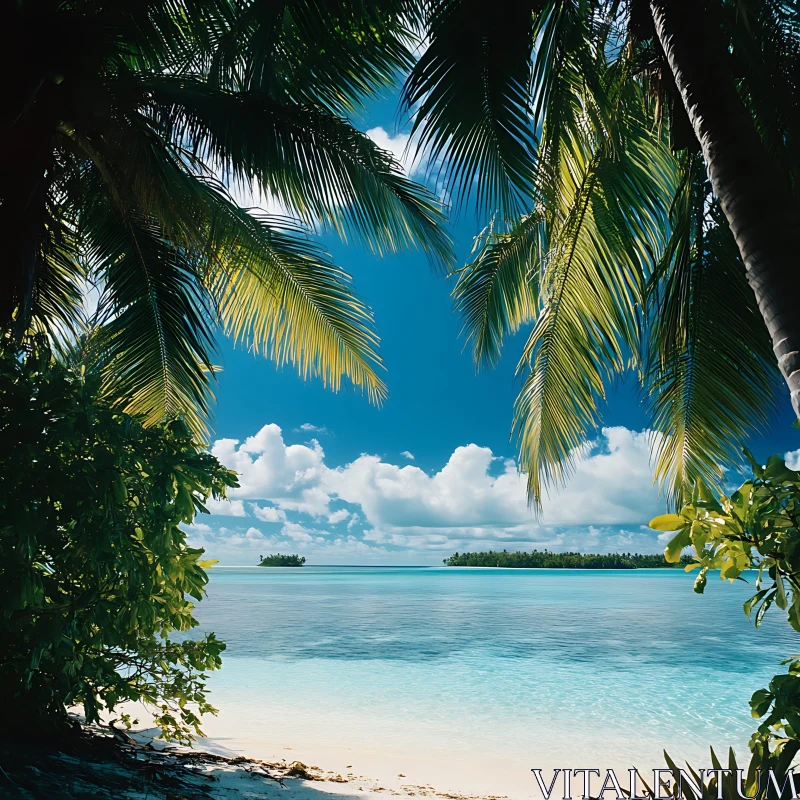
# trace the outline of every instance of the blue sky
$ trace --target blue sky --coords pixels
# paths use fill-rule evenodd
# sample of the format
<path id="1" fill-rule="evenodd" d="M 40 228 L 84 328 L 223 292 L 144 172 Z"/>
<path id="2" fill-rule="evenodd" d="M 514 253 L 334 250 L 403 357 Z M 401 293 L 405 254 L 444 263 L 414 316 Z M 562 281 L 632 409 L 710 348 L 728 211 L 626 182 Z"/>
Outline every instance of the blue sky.
<path id="1" fill-rule="evenodd" d="M 578 549 L 587 552 L 630 550 L 655 553 L 664 546 L 644 523 L 664 505 L 653 488 L 644 430 L 648 425 L 631 382 L 613 387 L 593 454 L 581 464 L 571 484 L 550 498 L 539 521 L 529 515 L 509 433 L 513 404 L 519 385 L 513 371 L 526 333 L 509 340 L 498 368 L 476 374 L 451 305 L 449 281 L 432 273 L 421 253 L 379 258 L 359 247 L 328 236 L 321 237 L 339 265 L 352 275 L 356 290 L 375 310 L 390 399 L 379 409 L 348 387 L 335 395 L 317 383 L 301 381 L 289 366 L 279 370 L 267 360 L 223 343 L 213 436 L 215 453 L 242 474 L 243 489 L 234 492 L 234 503 L 212 508 L 216 513 L 196 519 L 191 538 L 224 564 L 255 564 L 259 555 L 277 551 L 303 553 L 311 564 L 435 564 L 457 549 Z M 751 443 L 758 456 L 800 448 L 800 432 L 791 429 L 792 414 L 787 398 L 767 435 Z M 358 124 L 383 145 L 402 150 L 403 140 L 396 135 L 393 99 L 375 105 Z M 481 224 L 468 213 L 451 225 L 460 263 L 465 262 Z"/>

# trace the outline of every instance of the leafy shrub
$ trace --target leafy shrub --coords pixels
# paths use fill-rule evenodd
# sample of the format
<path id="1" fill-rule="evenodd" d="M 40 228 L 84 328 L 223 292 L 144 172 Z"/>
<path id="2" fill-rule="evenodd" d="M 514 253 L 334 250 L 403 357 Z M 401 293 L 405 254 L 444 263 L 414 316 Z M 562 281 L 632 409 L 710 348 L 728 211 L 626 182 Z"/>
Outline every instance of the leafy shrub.
<path id="1" fill-rule="evenodd" d="M 121 701 L 141 701 L 150 707 L 164 735 L 186 742 L 199 732 L 199 716 L 213 710 L 207 699 L 205 671 L 219 668 L 224 644 L 210 634 L 197 641 L 168 636 L 196 626 L 191 599 L 201 600 L 207 580 L 201 550 L 188 547 L 180 523 L 190 523 L 208 497 L 224 497 L 227 487 L 237 486 L 235 476 L 194 441 L 186 425 L 179 418 L 147 429 L 100 397 L 98 378 L 56 363 L 46 353 L 22 358 L 5 351 L 0 354 L 0 635 L 0 704 L 41 731 L 56 732 L 66 720 L 65 708 L 82 704 L 87 721 L 96 721 L 103 708 L 112 712 Z"/>
<path id="2" fill-rule="evenodd" d="M 780 456 L 772 455 L 763 466 L 745 449 L 753 475 L 729 496 L 716 497 L 702 484 L 697 485 L 694 498 L 676 514 L 665 514 L 652 520 L 649 525 L 657 530 L 676 532 L 664 551 L 667 561 L 678 562 L 685 548 L 692 548 L 693 556 L 685 571 L 700 570 L 694 588 L 697 593 L 704 593 L 709 572 L 718 570 L 720 579 L 732 582 L 748 570 L 757 570 L 754 595 L 744 603 L 743 611 L 758 627 L 772 604 L 786 613 L 788 622 L 795 630 L 800 631 L 800 472 L 790 469 Z M 752 716 L 763 720 L 749 743 L 754 755 L 781 757 L 788 752 L 793 757 L 800 747 L 800 655 L 786 660 L 788 671 L 772 678 L 768 688 L 757 691 L 750 700 Z"/>

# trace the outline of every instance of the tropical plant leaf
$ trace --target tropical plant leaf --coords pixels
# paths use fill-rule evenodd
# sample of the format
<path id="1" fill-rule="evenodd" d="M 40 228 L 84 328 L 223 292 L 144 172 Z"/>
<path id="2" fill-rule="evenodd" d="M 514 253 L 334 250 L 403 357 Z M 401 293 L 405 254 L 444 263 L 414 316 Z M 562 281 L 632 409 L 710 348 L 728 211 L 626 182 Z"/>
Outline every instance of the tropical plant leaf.
<path id="1" fill-rule="evenodd" d="M 465 320 L 462 331 L 472 346 L 475 363 L 479 367 L 483 362 L 493 367 L 499 358 L 504 338 L 534 319 L 537 300 L 539 271 L 536 259 L 546 252 L 546 228 L 541 212 L 535 212 L 522 218 L 508 233 L 497 233 L 490 229 L 478 240 L 479 250 L 476 259 L 458 272 L 458 279 L 453 290 L 456 309 Z"/>
<path id="2" fill-rule="evenodd" d="M 346 3 L 331 3 L 324 0 L 293 0 L 280 4 L 267 0 L 256 0 L 236 10 L 232 23 L 220 38 L 208 66 L 209 78 L 218 85 L 234 86 L 247 91 L 263 92 L 277 100 L 324 107 L 336 115 L 351 115 L 364 100 L 375 96 L 378 91 L 394 83 L 400 73 L 408 70 L 413 63 L 412 50 L 418 43 L 412 30 L 414 6 L 404 0 L 376 3 L 369 0 L 352 0 Z"/>
<path id="3" fill-rule="evenodd" d="M 264 94 L 215 90 L 199 79 L 165 77 L 131 81 L 125 88 L 135 94 L 142 93 L 153 99 L 155 122 L 173 142 L 181 144 L 221 171 L 224 178 L 241 183 L 255 182 L 268 194 L 272 194 L 309 225 L 329 227 L 344 239 L 350 233 L 380 253 L 422 248 L 435 267 L 447 270 L 453 265 L 451 243 L 443 228 L 444 219 L 441 204 L 427 189 L 406 177 L 393 157 L 343 119 L 316 107 L 277 103 Z M 231 125 L 231 119 L 247 119 L 248 125 Z"/>
<path id="4" fill-rule="evenodd" d="M 531 56 L 533 45 L 533 3 L 516 0 L 502 0 L 490 5 L 480 0 L 437 0 L 431 3 L 427 23 L 429 43 L 405 81 L 400 108 L 415 114 L 412 135 L 427 152 L 434 169 L 441 170 L 446 187 L 459 201 L 473 196 L 481 209 L 499 208 L 504 216 L 511 216 L 527 206 L 533 194 L 535 139 L 528 92 L 531 74 Z"/>
<path id="5" fill-rule="evenodd" d="M 206 283 L 218 303 L 218 311 L 223 330 L 239 342 L 267 355 L 279 365 L 289 362 L 295 365 L 304 378 L 320 377 L 325 385 L 338 390 L 344 376 L 366 392 L 371 401 L 379 403 L 386 398 L 386 386 L 376 371 L 381 365 L 372 313 L 353 293 L 349 276 L 333 263 L 329 255 L 301 229 L 290 221 L 244 211 L 212 187 L 208 187 L 209 259 Z"/>
<path id="6" fill-rule="evenodd" d="M 676 176 L 667 150 L 657 133 L 645 130 L 635 112 L 617 114 L 608 136 L 589 125 L 574 124 L 561 130 L 558 149 L 560 164 L 551 182 L 547 236 L 548 252 L 540 256 L 539 311 L 518 368 L 526 377 L 515 407 L 514 426 L 520 446 L 520 467 L 527 474 L 530 500 L 539 505 L 545 486 L 566 481 L 588 437 L 598 429 L 601 403 L 608 380 L 636 363 L 642 334 L 641 295 L 660 248 Z"/>
<path id="7" fill-rule="evenodd" d="M 685 177 L 672 209 L 672 234 L 662 260 L 648 287 L 648 311 L 651 319 L 646 389 L 655 432 L 653 442 L 656 479 L 665 484 L 672 505 L 679 506 L 689 498 L 694 486 L 700 481 L 721 492 L 725 479 L 724 466 L 740 462 L 739 443 L 765 426 L 776 404 L 778 374 L 768 336 L 764 330 L 733 237 L 715 202 L 710 200 L 708 184 L 699 157 L 684 157 Z"/>
<path id="8" fill-rule="evenodd" d="M 214 369 L 209 357 L 214 347 L 211 317 L 212 304 L 190 258 L 165 237 L 158 224 L 133 212 L 122 214 L 116 207 L 104 202 L 101 194 L 93 205 L 84 207 L 83 223 L 90 250 L 89 255 L 96 271 L 102 275 L 105 287 L 101 303 L 103 370 L 107 392 L 128 412 L 141 417 L 145 424 L 152 424 L 169 417 L 183 415 L 195 431 L 202 432 L 209 413 L 209 376 Z"/>

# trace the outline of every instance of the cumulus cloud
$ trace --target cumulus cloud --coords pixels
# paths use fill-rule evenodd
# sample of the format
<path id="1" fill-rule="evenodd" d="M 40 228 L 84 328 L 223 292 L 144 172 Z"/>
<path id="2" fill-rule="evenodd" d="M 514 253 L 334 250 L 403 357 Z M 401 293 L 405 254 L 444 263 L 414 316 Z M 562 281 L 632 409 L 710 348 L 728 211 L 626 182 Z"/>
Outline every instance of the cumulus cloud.
<path id="1" fill-rule="evenodd" d="M 424 162 L 416 158 L 415 147 L 409 147 L 409 134 L 404 133 L 390 134 L 381 126 L 366 130 L 366 134 L 382 149 L 391 153 L 401 165 L 405 173 L 410 176 L 424 171 Z"/>
<path id="2" fill-rule="evenodd" d="M 314 535 L 315 531 L 309 529 L 298 523 L 286 522 L 281 529 L 281 533 L 288 538 L 296 542 L 310 542 L 314 540 Z"/>
<path id="3" fill-rule="evenodd" d="M 254 515 L 259 519 L 265 522 L 281 522 L 286 520 L 286 515 L 284 511 L 273 506 L 268 506 L 260 507 L 256 504 L 252 504 L 251 509 Z"/>
<path id="4" fill-rule="evenodd" d="M 620 427 L 605 428 L 598 439 L 576 454 L 576 471 L 567 486 L 554 491 L 545 499 L 543 515 L 536 519 L 528 508 L 525 475 L 519 473 L 515 461 L 498 459 L 489 448 L 472 443 L 456 448 L 442 468 L 430 474 L 412 464 L 393 464 L 376 455 L 363 454 L 347 465 L 327 465 L 324 450 L 316 440 L 303 444 L 287 444 L 278 425 L 270 424 L 242 442 L 231 439 L 218 439 L 211 450 L 225 465 L 239 472 L 240 487 L 230 491 L 234 503 L 250 500 L 267 501 L 247 504 L 253 515 L 263 522 L 281 523 L 280 534 L 264 536 L 260 541 L 290 547 L 302 542 L 304 555 L 318 554 L 317 564 L 347 551 L 348 556 L 370 553 L 385 564 L 384 554 L 426 554 L 434 561 L 452 550 L 497 548 L 521 549 L 542 548 L 608 552 L 618 550 L 657 552 L 663 545 L 645 523 L 664 509 L 653 483 L 649 457 L 649 434 Z M 253 544 L 249 532 L 228 532 L 228 538 L 202 533 L 215 548 Z M 347 536 L 340 537 L 318 527 L 322 521 L 334 526 L 347 521 Z M 350 537 L 355 537 L 360 546 L 354 549 Z"/>
<path id="5" fill-rule="evenodd" d="M 527 501 L 525 475 L 519 473 L 513 460 L 505 461 L 500 475 L 494 476 L 490 468 L 495 460 L 490 448 L 470 444 L 456 448 L 443 468 L 432 476 L 412 465 L 402 467 L 385 462 L 377 456 L 363 455 L 347 466 L 326 472 L 323 479 L 326 486 L 347 502 L 360 505 L 371 525 L 397 528 L 503 528 L 534 524 Z M 649 463 L 648 435 L 619 427 L 604 429 L 602 441 L 580 459 L 573 478 L 565 488 L 555 491 L 545 501 L 541 524 L 545 526 L 623 524 L 639 524 L 660 507 Z"/>
<path id="6" fill-rule="evenodd" d="M 279 426 L 271 424 L 264 426 L 258 433 L 241 443 L 234 439 L 220 439 L 215 442 L 211 451 L 222 463 L 239 473 L 240 486 L 230 491 L 231 498 L 239 499 L 268 500 L 284 511 L 292 510 L 317 516 L 328 513 L 329 494 L 322 484 L 328 470 L 324 463 L 324 453 L 316 439 L 309 444 L 286 446 Z"/>
<path id="7" fill-rule="evenodd" d="M 299 426 L 299 428 L 295 429 L 296 431 L 309 432 L 314 432 L 322 434 L 326 434 L 329 432 L 326 426 L 317 426 L 309 422 L 305 422 Z"/>
<path id="8" fill-rule="evenodd" d="M 211 514 L 225 516 L 242 517 L 246 517 L 247 514 L 242 500 L 216 500 L 210 497 L 205 504 L 206 507 Z"/>
<path id="9" fill-rule="evenodd" d="M 400 452 L 401 457 L 402 456 L 409 461 L 414 461 L 415 457 L 412 453 L 407 450 Z"/>
<path id="10" fill-rule="evenodd" d="M 784 454 L 784 458 L 788 467 L 793 470 L 800 470 L 800 449 L 792 451 L 790 451 Z"/>

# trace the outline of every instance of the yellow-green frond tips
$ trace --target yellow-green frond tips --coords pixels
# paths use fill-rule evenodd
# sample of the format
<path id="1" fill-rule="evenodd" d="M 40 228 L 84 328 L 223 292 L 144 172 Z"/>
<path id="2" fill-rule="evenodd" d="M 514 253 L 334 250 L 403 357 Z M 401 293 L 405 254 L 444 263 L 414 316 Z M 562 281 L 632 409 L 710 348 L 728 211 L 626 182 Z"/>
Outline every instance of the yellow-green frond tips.
<path id="1" fill-rule="evenodd" d="M 690 498 L 695 486 L 706 484 L 719 493 L 724 487 L 726 476 L 724 466 L 740 462 L 739 443 L 765 426 L 775 406 L 775 388 L 779 377 L 770 346 L 732 236 L 717 204 L 710 201 L 704 168 L 698 160 L 686 159 L 684 179 L 672 209 L 672 234 L 661 261 L 648 286 L 647 309 L 651 322 L 645 381 L 647 402 L 652 415 L 654 433 L 652 445 L 656 480 L 664 486 L 670 502 L 677 508 Z"/>
<path id="2" fill-rule="evenodd" d="M 220 237 L 216 243 L 218 260 L 211 272 L 223 330 L 235 341 L 269 357 L 279 365 L 293 364 L 304 379 L 317 378 L 328 388 L 339 390 L 345 378 L 368 395 L 369 400 L 379 405 L 387 396 L 386 386 L 378 372 L 382 368 L 372 310 L 354 294 L 349 276 L 333 262 L 321 246 L 295 227 L 288 226 L 285 220 L 253 216 L 228 203 L 226 211 L 238 219 L 231 238 Z"/>
<path id="3" fill-rule="evenodd" d="M 463 318 L 462 332 L 472 349 L 476 367 L 484 363 L 493 366 L 497 363 L 505 337 L 518 331 L 521 326 L 535 317 L 539 275 L 535 268 L 537 259 L 544 251 L 544 236 L 546 232 L 542 215 L 535 213 L 523 218 L 506 233 L 497 233 L 490 225 L 476 241 L 477 257 L 460 271 L 453 292 L 456 310 Z"/>

